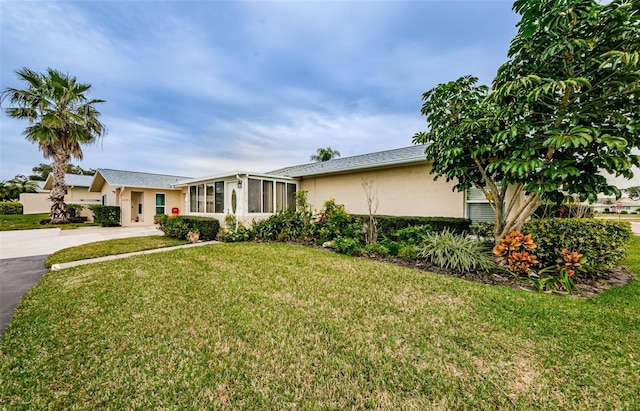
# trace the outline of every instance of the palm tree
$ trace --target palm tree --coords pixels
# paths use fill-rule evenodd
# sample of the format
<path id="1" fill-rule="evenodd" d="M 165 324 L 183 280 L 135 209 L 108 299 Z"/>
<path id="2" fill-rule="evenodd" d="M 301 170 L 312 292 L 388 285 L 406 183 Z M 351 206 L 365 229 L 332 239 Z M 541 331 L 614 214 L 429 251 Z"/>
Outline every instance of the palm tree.
<path id="1" fill-rule="evenodd" d="M 7 182 L 8 187 L 7 195 L 12 199 L 19 199 L 21 193 L 34 193 L 38 191 L 38 186 L 36 182 L 32 180 L 29 180 L 26 176 L 22 175 L 16 175 L 15 177 Z"/>
<path id="2" fill-rule="evenodd" d="M 317 149 L 317 153 L 313 155 L 310 156 L 311 161 L 322 162 L 330 160 L 336 157 L 340 157 L 340 155 L 339 151 L 335 150 L 334 150 L 330 147 L 326 147 L 328 148 L 319 148 Z"/>
<path id="3" fill-rule="evenodd" d="M 0 102 L 7 98 L 12 106 L 4 111 L 11 117 L 28 120 L 30 125 L 23 132 L 27 140 L 38 145 L 45 159 L 53 158 L 53 184 L 50 199 L 52 203 L 51 210 L 51 223 L 66 223 L 69 217 L 64 201 L 65 189 L 64 173 L 71 157 L 81 160 L 83 156 L 81 145 L 94 143 L 106 134 L 106 128 L 98 119 L 100 114 L 93 105 L 105 100 L 88 100 L 85 94 L 92 85 L 79 83 L 75 78 L 50 68 L 43 74 L 37 73 L 27 68 L 15 71 L 19 78 L 26 85 L 25 89 L 6 88 L 2 93 Z"/>

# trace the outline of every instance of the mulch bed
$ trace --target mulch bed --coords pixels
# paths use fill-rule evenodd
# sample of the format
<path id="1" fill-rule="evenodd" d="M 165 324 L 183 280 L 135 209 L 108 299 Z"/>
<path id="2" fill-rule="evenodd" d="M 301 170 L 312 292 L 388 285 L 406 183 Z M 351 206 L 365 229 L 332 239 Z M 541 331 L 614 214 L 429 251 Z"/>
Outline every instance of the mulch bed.
<path id="1" fill-rule="evenodd" d="M 530 291 L 535 291 L 534 286 L 529 282 L 525 280 L 521 280 L 510 274 L 481 271 L 475 271 L 464 273 L 444 269 L 427 262 L 421 261 L 409 261 L 394 257 L 382 257 L 375 255 L 365 255 L 364 258 L 370 258 L 407 267 L 449 276 L 460 278 L 468 281 L 481 283 L 491 285 L 503 286 Z M 605 271 L 601 276 L 582 276 L 574 279 L 576 286 L 572 296 L 586 296 L 598 294 L 611 288 L 626 285 L 635 278 L 635 275 L 625 267 L 620 267 Z"/>

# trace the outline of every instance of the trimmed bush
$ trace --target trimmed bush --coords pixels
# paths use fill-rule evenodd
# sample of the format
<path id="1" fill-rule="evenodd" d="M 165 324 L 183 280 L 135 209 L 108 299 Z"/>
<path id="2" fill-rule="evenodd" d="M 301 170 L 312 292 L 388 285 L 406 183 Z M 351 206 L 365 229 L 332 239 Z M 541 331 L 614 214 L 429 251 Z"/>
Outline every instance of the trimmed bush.
<path id="1" fill-rule="evenodd" d="M 427 234 L 432 231 L 431 225 L 424 225 L 422 226 L 413 226 L 401 229 L 396 231 L 393 236 L 399 243 L 404 244 L 418 244 L 422 242 Z"/>
<path id="2" fill-rule="evenodd" d="M 17 202 L 0 202 L 0 214 L 5 215 L 19 215 L 23 214 L 23 206 L 21 203 Z"/>
<path id="3" fill-rule="evenodd" d="M 120 226 L 121 208 L 116 206 L 96 205 L 90 205 L 89 208 L 95 215 L 95 221 L 100 224 L 104 227 L 109 227 Z"/>
<path id="4" fill-rule="evenodd" d="M 258 221 L 253 220 L 252 228 L 255 233 L 256 238 L 263 240 L 291 241 L 304 239 L 309 236 L 308 225 L 305 220 L 302 212 L 287 211 L 285 212 L 279 212 L 272 215 L 266 219 Z"/>
<path id="5" fill-rule="evenodd" d="M 185 239 L 190 231 L 196 230 L 200 231 L 200 240 L 209 241 L 215 239 L 220 228 L 220 224 L 218 220 L 214 218 L 186 216 L 167 216 L 167 218 L 159 218 L 160 222 L 159 229 L 164 232 L 167 237 L 181 239 Z"/>
<path id="6" fill-rule="evenodd" d="M 83 207 L 83 205 L 79 204 L 66 204 L 67 206 L 67 210 L 70 218 L 73 218 L 80 217 Z"/>
<path id="7" fill-rule="evenodd" d="M 392 236 L 396 231 L 414 226 L 423 226 L 427 225 L 431 227 L 433 231 L 439 232 L 448 229 L 456 233 L 461 234 L 470 231 L 471 222 L 469 219 L 449 217 L 433 217 L 411 216 L 396 216 L 376 215 L 375 217 L 378 229 L 379 235 Z M 368 221 L 369 215 L 354 215 L 360 221 Z"/>
<path id="8" fill-rule="evenodd" d="M 596 274 L 605 269 L 617 266 L 624 257 L 629 240 L 632 234 L 629 222 L 612 220 L 554 218 L 550 219 L 531 220 L 525 223 L 522 233 L 530 234 L 538 246 L 533 252 L 538 258 L 541 267 L 555 266 L 563 249 L 583 254 L 587 261 L 586 265 L 590 271 Z"/>

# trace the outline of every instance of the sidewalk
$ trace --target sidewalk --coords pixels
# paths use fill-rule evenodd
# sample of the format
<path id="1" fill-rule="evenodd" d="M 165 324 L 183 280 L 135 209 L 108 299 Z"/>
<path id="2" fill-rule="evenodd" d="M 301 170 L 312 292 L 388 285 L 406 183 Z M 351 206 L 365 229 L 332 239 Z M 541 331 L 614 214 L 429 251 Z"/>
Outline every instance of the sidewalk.
<path id="1" fill-rule="evenodd" d="M 128 253 L 101 257 L 90 259 L 69 262 L 65 263 L 55 264 L 51 266 L 51 270 L 59 270 L 77 266 L 125 258 L 132 256 L 151 254 L 173 250 L 184 248 L 188 248 L 220 243 L 217 241 L 208 241 L 206 242 L 200 242 L 192 244 L 188 244 L 175 246 L 141 251 Z"/>
<path id="2" fill-rule="evenodd" d="M 155 235 L 163 235 L 163 233 L 154 226 L 128 227 L 103 227 L 93 226 L 67 230 L 62 230 L 58 228 L 29 230 L 5 231 L 0 231 L 0 259 L 14 258 L 47 255 L 62 249 L 89 243 L 111 239 Z"/>

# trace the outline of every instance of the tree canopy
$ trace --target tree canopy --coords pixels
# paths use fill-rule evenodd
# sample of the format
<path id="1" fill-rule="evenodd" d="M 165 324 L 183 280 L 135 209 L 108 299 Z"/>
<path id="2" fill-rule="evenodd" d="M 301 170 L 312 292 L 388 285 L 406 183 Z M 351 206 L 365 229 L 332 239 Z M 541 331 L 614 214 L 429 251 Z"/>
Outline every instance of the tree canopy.
<path id="1" fill-rule="evenodd" d="M 332 159 L 340 156 L 340 151 L 334 150 L 330 147 L 325 148 L 318 148 L 316 154 L 310 156 L 311 161 L 320 162 L 328 161 Z"/>
<path id="2" fill-rule="evenodd" d="M 632 152 L 640 143 L 638 123 L 640 116 L 640 9 L 636 0 L 616 0 L 604 5 L 592 0 L 517 0 L 513 9 L 522 16 L 517 33 L 510 46 L 507 62 L 500 67 L 491 88 L 477 84 L 477 78 L 468 76 L 438 86 L 423 95 L 423 112 L 431 129 L 414 135 L 414 143 L 427 143 L 426 156 L 434 162 L 433 172 L 438 176 L 457 180 L 456 189 L 463 190 L 474 186 L 482 190 L 496 212 L 496 237 L 519 228 L 542 200 L 560 201 L 568 194 L 595 201 L 599 193 L 621 195 L 620 190 L 607 182 L 601 171 L 605 170 L 615 176 L 633 177 L 631 167 L 640 165 L 640 158 Z"/>
<path id="3" fill-rule="evenodd" d="M 38 180 L 42 181 L 46 180 L 49 174 L 53 172 L 53 164 L 40 163 L 39 165 L 32 168 L 32 172 L 33 174 L 29 176 L 29 179 L 34 180 Z M 69 163 L 66 166 L 65 173 L 69 174 L 84 175 L 94 175 L 97 170 L 91 169 L 84 169 L 80 166 Z"/>
<path id="4" fill-rule="evenodd" d="M 23 68 L 15 72 L 25 86 L 24 90 L 8 87 L 2 92 L 1 101 L 8 100 L 11 107 L 5 109 L 6 114 L 13 118 L 26 120 L 30 123 L 23 132 L 27 140 L 38 145 L 45 158 L 53 158 L 53 188 L 51 192 L 51 223 L 68 222 L 68 215 L 64 201 L 65 189 L 64 175 L 70 158 L 82 159 L 83 155 L 81 145 L 94 143 L 106 134 L 106 128 L 97 118 L 101 115 L 94 106 L 105 100 L 87 99 L 86 94 L 92 86 L 78 82 L 76 78 L 50 68 L 43 75 L 27 68 Z"/>

